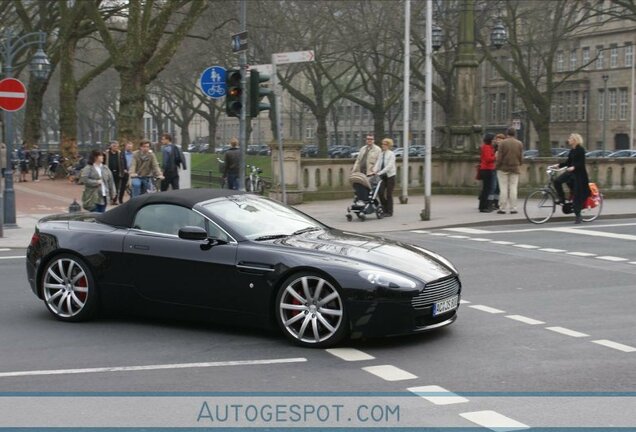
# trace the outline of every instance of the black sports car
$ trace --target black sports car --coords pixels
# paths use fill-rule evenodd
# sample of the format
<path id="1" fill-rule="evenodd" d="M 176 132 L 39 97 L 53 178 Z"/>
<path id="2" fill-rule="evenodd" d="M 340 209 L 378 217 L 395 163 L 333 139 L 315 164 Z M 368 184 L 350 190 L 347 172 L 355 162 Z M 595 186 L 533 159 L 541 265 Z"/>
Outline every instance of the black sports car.
<path id="1" fill-rule="evenodd" d="M 354 338 L 404 334 L 434 329 L 451 324 L 456 318 L 461 286 L 457 271 L 447 259 L 422 248 L 368 235 L 350 233 L 331 228 L 292 208 L 259 196 L 226 190 L 191 189 L 143 195 L 101 214 L 81 213 L 49 216 L 39 220 L 27 252 L 27 275 L 32 289 L 56 318 L 65 321 L 81 321 L 93 317 L 100 306 L 111 307 L 117 306 L 164 314 L 173 313 L 259 327 L 277 325 L 288 338 L 303 346 L 324 347 L 336 344 L 348 335 Z"/>

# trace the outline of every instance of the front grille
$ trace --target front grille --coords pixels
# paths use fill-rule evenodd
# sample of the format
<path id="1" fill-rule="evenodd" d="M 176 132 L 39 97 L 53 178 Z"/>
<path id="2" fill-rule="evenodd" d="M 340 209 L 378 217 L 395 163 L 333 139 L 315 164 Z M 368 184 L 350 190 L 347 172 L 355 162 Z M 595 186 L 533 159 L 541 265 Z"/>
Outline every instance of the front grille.
<path id="1" fill-rule="evenodd" d="M 431 282 L 425 285 L 424 289 L 419 294 L 412 298 L 411 302 L 414 309 L 422 309 L 431 304 L 454 296 L 458 294 L 460 290 L 460 283 L 457 276 L 451 276 L 451 277 Z"/>

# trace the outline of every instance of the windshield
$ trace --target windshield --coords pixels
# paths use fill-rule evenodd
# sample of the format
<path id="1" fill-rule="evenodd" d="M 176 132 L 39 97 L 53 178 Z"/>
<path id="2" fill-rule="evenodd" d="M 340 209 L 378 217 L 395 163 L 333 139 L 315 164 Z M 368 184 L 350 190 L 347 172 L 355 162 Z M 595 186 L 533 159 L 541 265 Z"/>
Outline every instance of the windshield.
<path id="1" fill-rule="evenodd" d="M 284 237 L 316 229 L 324 229 L 323 225 L 292 208 L 286 206 L 275 201 L 252 195 L 247 194 L 230 196 L 225 199 L 212 201 L 202 206 L 217 219 L 225 223 L 242 236 L 252 240 L 265 240 Z"/>

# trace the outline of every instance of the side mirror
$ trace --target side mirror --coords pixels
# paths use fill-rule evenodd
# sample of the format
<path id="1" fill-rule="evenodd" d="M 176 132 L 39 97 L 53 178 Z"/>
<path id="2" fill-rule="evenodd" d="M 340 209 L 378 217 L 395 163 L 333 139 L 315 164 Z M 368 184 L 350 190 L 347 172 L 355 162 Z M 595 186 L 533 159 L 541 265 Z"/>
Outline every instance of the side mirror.
<path id="1" fill-rule="evenodd" d="M 196 226 L 187 226 L 180 228 L 178 234 L 179 238 L 187 240 L 195 240 L 202 241 L 207 239 L 208 237 L 207 231 L 203 228 Z"/>

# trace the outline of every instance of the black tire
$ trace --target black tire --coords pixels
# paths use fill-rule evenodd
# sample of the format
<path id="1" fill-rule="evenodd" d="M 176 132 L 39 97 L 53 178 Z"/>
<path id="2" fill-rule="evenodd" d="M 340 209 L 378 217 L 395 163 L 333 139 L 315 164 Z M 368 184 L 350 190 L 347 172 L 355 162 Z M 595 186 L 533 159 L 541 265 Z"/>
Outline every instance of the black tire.
<path id="1" fill-rule="evenodd" d="M 282 284 L 276 297 L 274 313 L 278 324 L 284 335 L 294 343 L 304 347 L 321 348 L 333 346 L 340 342 L 348 335 L 349 327 L 347 313 L 341 289 L 333 282 L 322 275 L 312 272 L 302 272 L 290 276 Z"/>
<path id="2" fill-rule="evenodd" d="M 376 215 L 377 219 L 382 219 L 384 217 L 384 213 L 383 208 L 382 206 L 378 206 L 377 208 L 376 206 Z"/>
<path id="3" fill-rule="evenodd" d="M 89 266 L 79 257 L 68 254 L 61 254 L 52 258 L 47 264 L 40 280 L 39 285 L 47 309 L 58 319 L 62 321 L 73 322 L 85 321 L 94 317 L 98 308 L 98 289 Z"/>
<path id="4" fill-rule="evenodd" d="M 347 221 L 351 222 L 353 220 L 353 216 L 350 214 L 346 214 L 346 217 Z"/>
<path id="5" fill-rule="evenodd" d="M 265 191 L 265 184 L 262 180 L 258 180 L 257 184 L 256 185 L 256 190 L 259 195 L 264 195 Z"/>

